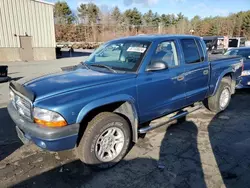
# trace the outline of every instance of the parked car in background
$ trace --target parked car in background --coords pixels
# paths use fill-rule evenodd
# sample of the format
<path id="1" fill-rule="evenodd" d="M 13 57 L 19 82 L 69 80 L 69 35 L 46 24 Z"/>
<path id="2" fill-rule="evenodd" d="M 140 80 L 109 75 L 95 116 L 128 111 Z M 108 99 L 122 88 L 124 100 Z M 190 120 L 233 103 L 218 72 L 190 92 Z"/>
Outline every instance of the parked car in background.
<path id="1" fill-rule="evenodd" d="M 245 47 L 250 47 L 250 41 L 249 40 L 245 42 Z"/>
<path id="2" fill-rule="evenodd" d="M 120 161 L 128 152 L 132 143 L 137 143 L 139 134 L 144 134 L 149 131 L 186 115 L 201 108 L 202 101 L 209 110 L 217 113 L 226 109 L 230 102 L 231 95 L 235 93 L 235 86 L 239 81 L 242 70 L 242 58 L 236 57 L 226 57 L 209 61 L 206 51 L 206 46 L 201 37 L 180 35 L 145 35 L 118 39 L 106 43 L 93 52 L 86 61 L 70 70 L 33 79 L 23 84 L 16 82 L 10 82 L 10 95 L 11 101 L 8 106 L 9 114 L 16 124 L 17 135 L 25 143 L 32 142 L 44 149 L 54 151 L 60 151 L 74 148 L 79 159 L 90 166 L 101 169 L 111 167 Z M 149 122 L 169 114 L 164 119 L 164 123 L 154 124 Z M 185 107 L 192 108 L 189 110 Z"/>
<path id="3" fill-rule="evenodd" d="M 236 87 L 237 88 L 250 88 L 250 47 L 243 47 L 239 48 L 233 48 L 228 50 L 224 55 L 235 56 L 235 55 L 243 57 L 244 69 L 244 71 L 242 73 L 242 77 L 239 83 Z"/>
<path id="4" fill-rule="evenodd" d="M 245 44 L 247 40 L 245 37 L 231 37 L 229 38 L 228 49 L 241 47 L 245 47 Z"/>
<path id="5" fill-rule="evenodd" d="M 204 41 L 206 45 L 206 49 L 207 49 L 209 53 L 216 54 L 221 53 L 222 55 L 227 47 L 224 46 L 224 37 L 222 36 L 205 36 L 201 38 L 204 40 Z"/>

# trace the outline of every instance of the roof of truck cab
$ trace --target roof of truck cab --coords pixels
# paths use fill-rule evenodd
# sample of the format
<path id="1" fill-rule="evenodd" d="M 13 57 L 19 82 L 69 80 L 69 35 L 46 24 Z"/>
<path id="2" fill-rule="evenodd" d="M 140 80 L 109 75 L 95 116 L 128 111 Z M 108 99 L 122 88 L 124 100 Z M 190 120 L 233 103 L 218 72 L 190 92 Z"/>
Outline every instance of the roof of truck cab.
<path id="1" fill-rule="evenodd" d="M 112 41 L 127 40 L 135 40 L 148 41 L 152 42 L 156 41 L 160 39 L 165 39 L 172 38 L 170 39 L 177 38 L 200 38 L 202 37 L 191 35 L 135 35 L 137 36 L 133 36 L 125 37 L 114 40 Z"/>

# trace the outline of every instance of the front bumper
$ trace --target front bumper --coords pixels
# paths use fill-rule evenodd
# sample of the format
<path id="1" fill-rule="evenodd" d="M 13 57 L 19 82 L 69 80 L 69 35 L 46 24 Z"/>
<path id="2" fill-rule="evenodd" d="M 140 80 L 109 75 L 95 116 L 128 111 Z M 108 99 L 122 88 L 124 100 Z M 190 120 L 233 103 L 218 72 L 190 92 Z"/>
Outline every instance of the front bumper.
<path id="1" fill-rule="evenodd" d="M 250 76 L 242 76 L 239 82 L 236 86 L 237 89 L 250 88 Z"/>
<path id="2" fill-rule="evenodd" d="M 74 124 L 59 128 L 52 128 L 44 127 L 34 123 L 32 123 L 28 121 L 21 116 L 19 114 L 15 108 L 14 107 L 12 103 L 9 103 L 8 107 L 8 111 L 12 119 L 15 123 L 17 127 L 17 132 L 20 139 L 25 143 L 29 141 L 31 141 L 41 148 L 51 151 L 59 151 L 71 149 L 75 147 L 77 140 L 80 125 L 78 124 Z"/>

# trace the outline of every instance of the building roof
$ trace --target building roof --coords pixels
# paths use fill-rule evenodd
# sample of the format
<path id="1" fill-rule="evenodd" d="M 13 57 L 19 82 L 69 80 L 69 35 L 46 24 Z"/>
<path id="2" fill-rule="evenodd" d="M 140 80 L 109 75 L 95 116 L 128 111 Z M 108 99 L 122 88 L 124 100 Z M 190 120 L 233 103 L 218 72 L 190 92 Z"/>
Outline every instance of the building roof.
<path id="1" fill-rule="evenodd" d="M 51 2 L 49 2 L 42 0 L 31 0 L 33 1 L 46 4 L 51 5 L 53 5 L 54 7 L 55 4 Z"/>

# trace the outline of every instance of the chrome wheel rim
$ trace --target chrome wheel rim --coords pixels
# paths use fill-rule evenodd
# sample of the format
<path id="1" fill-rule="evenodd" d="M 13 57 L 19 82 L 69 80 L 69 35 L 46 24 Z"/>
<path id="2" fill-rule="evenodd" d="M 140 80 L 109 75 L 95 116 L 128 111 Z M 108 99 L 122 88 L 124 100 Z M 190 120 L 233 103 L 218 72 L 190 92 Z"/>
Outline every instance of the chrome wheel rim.
<path id="1" fill-rule="evenodd" d="M 230 98 L 230 92 L 228 88 L 225 88 L 222 92 L 220 98 L 220 105 L 221 109 L 227 108 L 225 107 L 228 105 Z"/>
<path id="2" fill-rule="evenodd" d="M 103 162 L 109 162 L 115 159 L 121 152 L 125 142 L 125 137 L 123 131 L 119 128 L 115 127 L 111 127 L 107 129 L 99 136 L 95 145 L 95 154 L 98 159 Z"/>

